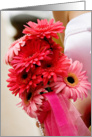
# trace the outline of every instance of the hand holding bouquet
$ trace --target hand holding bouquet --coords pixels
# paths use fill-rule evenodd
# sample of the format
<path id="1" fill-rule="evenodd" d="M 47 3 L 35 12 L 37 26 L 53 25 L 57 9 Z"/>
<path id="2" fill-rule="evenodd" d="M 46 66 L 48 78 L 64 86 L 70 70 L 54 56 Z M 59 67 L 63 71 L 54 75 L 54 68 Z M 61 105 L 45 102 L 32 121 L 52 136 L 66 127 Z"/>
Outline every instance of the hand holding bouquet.
<path id="1" fill-rule="evenodd" d="M 6 81 L 9 82 L 8 86 L 14 95 L 18 95 L 21 100 L 20 104 L 25 111 L 30 117 L 36 118 L 41 122 L 39 123 L 44 123 L 45 129 L 45 134 L 49 136 L 75 136 L 90 135 L 90 133 L 86 126 L 81 119 L 79 114 L 69 99 L 73 99 L 75 101 L 79 98 L 83 99 L 84 96 L 87 97 L 88 91 L 91 87 L 91 84 L 87 80 L 86 71 L 83 71 L 83 64 L 78 61 L 72 62 L 72 59 L 68 59 L 68 57 L 63 54 L 63 50 L 58 43 L 57 45 L 53 40 L 53 37 L 57 39 L 58 37 L 57 33 L 62 33 L 65 28 L 62 23 L 58 21 L 55 24 L 52 18 L 49 22 L 45 19 L 43 20 L 37 20 L 39 24 L 29 21 L 27 27 L 26 25 L 24 31 L 23 29 L 24 36 L 13 43 L 9 49 L 6 55 L 5 60 L 6 64 L 8 64 L 13 68 L 10 68 L 8 76 L 11 77 Z"/>

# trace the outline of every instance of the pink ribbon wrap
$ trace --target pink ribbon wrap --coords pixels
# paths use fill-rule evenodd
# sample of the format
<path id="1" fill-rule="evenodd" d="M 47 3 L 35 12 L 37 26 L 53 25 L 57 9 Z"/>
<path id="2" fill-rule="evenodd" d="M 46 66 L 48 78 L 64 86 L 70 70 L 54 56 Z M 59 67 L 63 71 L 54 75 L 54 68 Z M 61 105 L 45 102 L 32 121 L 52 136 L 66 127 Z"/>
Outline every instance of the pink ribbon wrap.
<path id="1" fill-rule="evenodd" d="M 44 123 L 45 133 L 46 136 L 90 136 L 91 134 L 90 132 L 82 120 L 80 116 L 80 115 L 76 109 L 70 101 L 71 100 L 68 100 L 64 94 L 58 94 L 58 95 L 53 92 L 48 93 L 44 94 L 45 97 L 47 101 L 44 103 L 43 112 L 40 113 L 40 116 L 38 116 L 39 121 L 42 123 Z"/>

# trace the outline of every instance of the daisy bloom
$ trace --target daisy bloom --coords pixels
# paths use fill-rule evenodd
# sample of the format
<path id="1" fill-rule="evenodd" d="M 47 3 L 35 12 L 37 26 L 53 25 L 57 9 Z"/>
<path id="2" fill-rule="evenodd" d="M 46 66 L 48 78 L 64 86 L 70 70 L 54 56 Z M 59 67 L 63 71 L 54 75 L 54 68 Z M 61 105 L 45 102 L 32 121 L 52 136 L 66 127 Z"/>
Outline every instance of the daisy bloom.
<path id="1" fill-rule="evenodd" d="M 65 84 L 67 85 L 63 88 L 62 93 L 66 94 L 69 98 L 72 98 L 75 102 L 77 98 L 79 98 L 83 99 L 84 94 L 86 98 L 88 94 L 88 90 L 91 88 L 91 84 L 88 82 L 86 74 L 86 71 L 82 71 L 83 67 L 83 64 L 78 61 L 74 61 L 70 66 L 68 70 L 68 75 L 67 77 L 63 77 L 63 81 L 62 79 L 61 84 L 62 84 L 66 85 Z"/>
<path id="2" fill-rule="evenodd" d="M 31 36 L 32 38 L 37 37 L 38 37 L 42 39 L 45 38 L 43 37 L 49 38 L 53 37 L 58 38 L 57 32 L 58 33 L 62 33 L 65 28 L 66 27 L 62 26 L 64 24 L 59 21 L 55 23 L 54 24 L 54 19 L 51 19 L 48 23 L 47 19 L 41 20 L 37 19 L 37 23 L 31 22 L 30 20 L 27 24 L 29 25 L 27 27 L 25 24 L 25 29 L 23 31 L 24 34 L 31 34 Z"/>
<path id="3" fill-rule="evenodd" d="M 20 52 L 21 47 L 25 46 L 26 41 L 30 38 L 28 37 L 30 36 L 26 35 L 17 40 L 13 42 L 5 56 L 5 62 L 6 64 L 10 64 L 11 61 L 15 55 L 18 55 L 19 50 Z"/>
<path id="4" fill-rule="evenodd" d="M 7 83 L 8 82 L 10 83 L 6 86 L 9 87 L 11 88 L 9 90 L 13 92 L 11 93 L 17 95 L 19 93 L 20 94 L 24 92 L 30 92 L 28 91 L 35 89 L 38 85 L 39 87 L 39 85 L 42 81 L 41 74 L 40 76 L 41 71 L 39 69 L 41 68 L 39 68 L 35 69 L 35 72 L 33 72 L 29 71 L 28 73 L 24 70 L 22 73 L 18 74 L 16 73 L 15 69 L 9 69 L 10 74 L 9 72 L 8 76 L 11 78 L 7 79 Z"/>
<path id="5" fill-rule="evenodd" d="M 51 54 L 50 46 L 47 41 L 39 39 L 33 39 L 31 40 L 27 40 L 24 47 L 21 47 L 21 49 L 18 54 L 19 55 L 14 56 L 12 62 L 11 60 L 11 64 L 17 72 L 18 73 L 22 72 L 25 68 L 26 70 L 27 73 L 30 69 L 34 68 L 33 69 L 37 66 L 41 66 L 41 61 L 43 60 L 47 60 L 51 58 L 47 55 Z"/>
<path id="6" fill-rule="evenodd" d="M 29 91 L 31 92 L 25 92 L 21 94 L 20 94 L 19 98 L 20 97 L 22 101 L 18 104 L 23 108 L 23 111 L 24 109 L 26 113 L 31 117 L 36 118 L 38 113 L 37 111 L 40 110 L 40 105 L 41 107 L 44 97 L 42 95 L 35 93 L 37 92 L 33 92 Z"/>

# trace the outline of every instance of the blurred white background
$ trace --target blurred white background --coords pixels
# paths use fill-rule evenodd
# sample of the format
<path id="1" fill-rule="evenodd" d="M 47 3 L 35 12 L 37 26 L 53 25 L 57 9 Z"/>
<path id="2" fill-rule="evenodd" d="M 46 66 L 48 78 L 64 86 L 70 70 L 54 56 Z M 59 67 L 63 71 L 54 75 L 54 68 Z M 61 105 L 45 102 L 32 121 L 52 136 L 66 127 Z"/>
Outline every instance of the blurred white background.
<path id="1" fill-rule="evenodd" d="M 8 72 L 9 66 L 4 63 L 4 57 L 10 46 L 13 41 L 14 41 L 13 38 L 16 33 L 16 29 L 11 25 L 10 18 L 16 16 L 14 15 L 24 14 L 24 13 L 35 16 L 42 18 L 48 18 L 48 19 L 52 18 L 52 12 L 44 11 L 40 12 L 36 11 L 32 12 L 26 11 L 27 12 L 11 11 L 2 11 L 1 14 L 1 136 L 41 136 L 40 131 L 36 126 L 36 122 L 35 119 L 30 118 L 20 107 L 16 106 L 20 101 L 20 100 L 17 95 L 17 97 L 13 96 L 7 87 L 7 84 L 6 79 L 9 77 L 7 76 Z"/>

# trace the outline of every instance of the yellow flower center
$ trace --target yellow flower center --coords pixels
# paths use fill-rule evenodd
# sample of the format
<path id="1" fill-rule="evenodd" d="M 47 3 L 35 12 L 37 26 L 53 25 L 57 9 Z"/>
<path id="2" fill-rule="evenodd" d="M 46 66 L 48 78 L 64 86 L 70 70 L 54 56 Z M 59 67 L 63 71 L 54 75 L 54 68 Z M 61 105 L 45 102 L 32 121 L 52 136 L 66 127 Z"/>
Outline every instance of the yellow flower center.
<path id="1" fill-rule="evenodd" d="M 68 73 L 68 76 L 64 78 L 64 80 L 68 86 L 72 86 L 73 87 L 77 85 L 79 81 L 77 76 L 73 73 Z"/>

